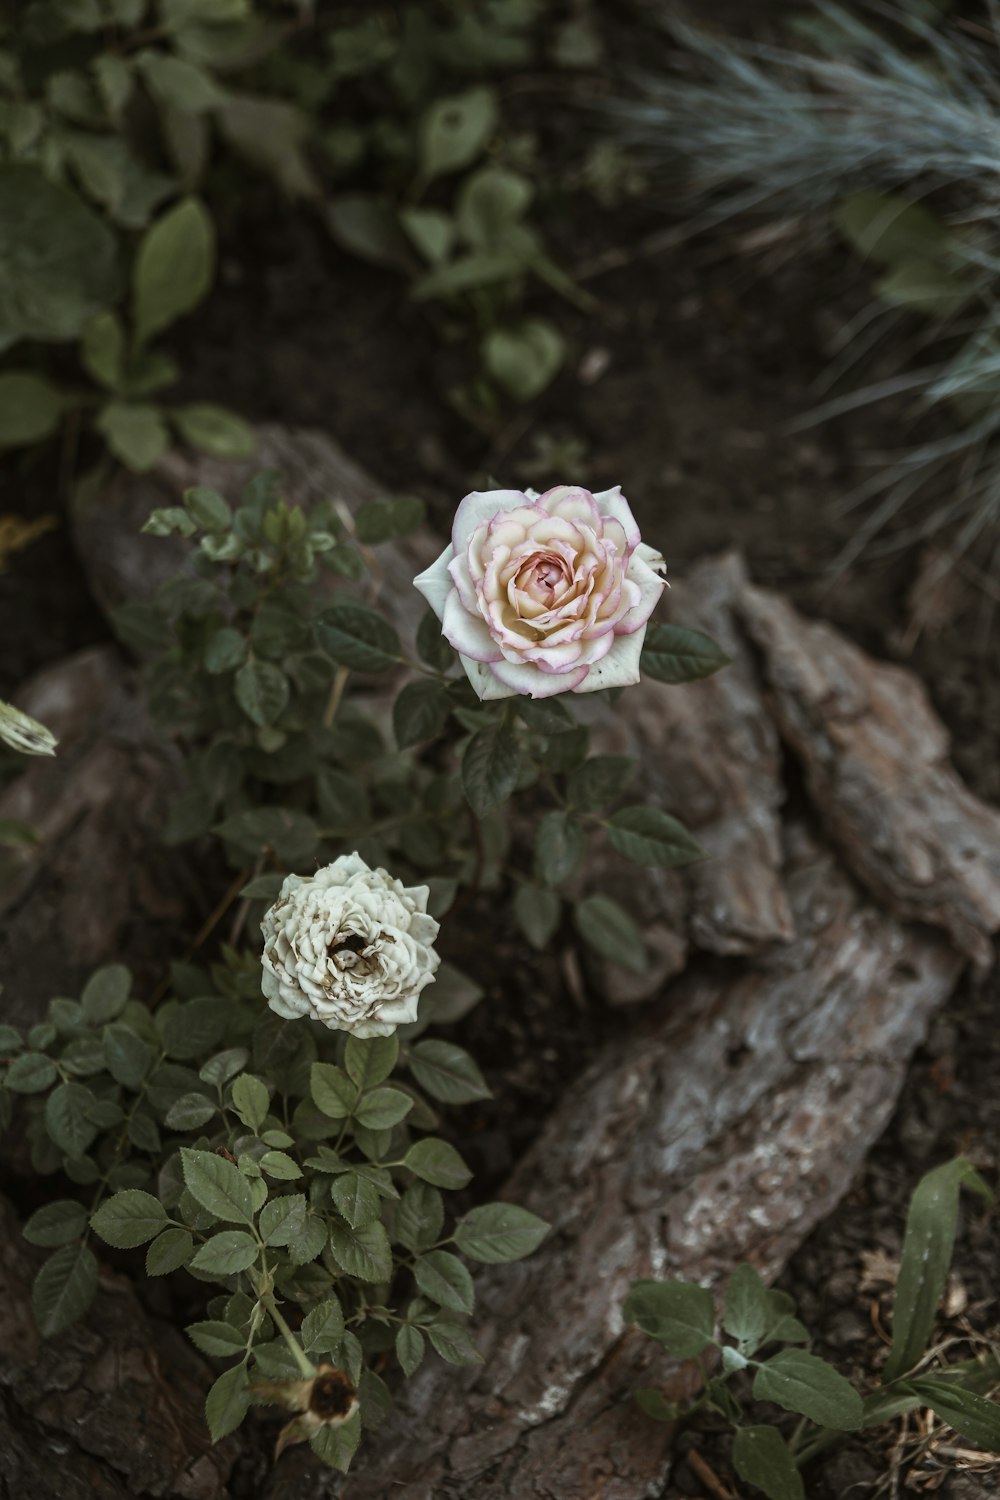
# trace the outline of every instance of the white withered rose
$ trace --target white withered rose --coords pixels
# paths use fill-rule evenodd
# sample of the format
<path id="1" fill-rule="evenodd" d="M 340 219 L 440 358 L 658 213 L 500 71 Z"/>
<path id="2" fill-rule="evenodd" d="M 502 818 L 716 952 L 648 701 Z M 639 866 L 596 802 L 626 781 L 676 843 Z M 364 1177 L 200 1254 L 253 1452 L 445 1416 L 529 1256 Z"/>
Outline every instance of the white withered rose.
<path id="1" fill-rule="evenodd" d="M 631 684 L 639 680 L 639 660 L 647 622 L 664 588 L 662 556 L 642 542 L 632 512 L 619 487 L 596 494 L 565 484 L 542 493 L 501 490 L 471 493 L 461 502 L 454 520 L 451 545 L 414 582 L 442 622 L 442 634 L 456 650 L 479 698 L 494 699 L 523 694 L 537 698 Z"/>
<path id="2" fill-rule="evenodd" d="M 432 945 L 440 926 L 427 912 L 428 886 L 406 888 L 383 869 L 372 869 L 354 852 L 307 877 L 289 875 L 261 924 L 264 939 L 262 988 L 271 1009 L 287 1019 L 306 1017 L 362 1038 L 390 1035 L 398 1025 L 416 1020 L 419 994 L 433 978 L 440 961 Z"/>

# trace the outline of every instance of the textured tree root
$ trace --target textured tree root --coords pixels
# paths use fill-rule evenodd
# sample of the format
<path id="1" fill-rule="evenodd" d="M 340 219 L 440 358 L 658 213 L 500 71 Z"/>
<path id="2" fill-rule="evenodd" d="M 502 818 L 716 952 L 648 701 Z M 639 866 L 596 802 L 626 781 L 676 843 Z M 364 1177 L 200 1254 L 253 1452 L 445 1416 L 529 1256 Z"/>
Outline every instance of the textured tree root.
<path id="1" fill-rule="evenodd" d="M 734 665 L 711 680 L 671 690 L 650 681 L 624 695 L 612 714 L 582 699 L 598 748 L 638 754 L 645 792 L 694 828 L 709 857 L 689 872 L 642 874 L 611 856 L 594 881 L 625 882 L 657 962 L 642 983 L 596 971 L 611 1003 L 655 1002 L 622 1014 L 621 1038 L 563 1096 L 505 1192 L 554 1224 L 547 1242 L 526 1264 L 487 1270 L 477 1277 L 477 1338 L 486 1363 L 471 1373 L 428 1360 L 346 1481 L 318 1468 L 307 1450 L 289 1450 L 257 1490 L 267 1500 L 384 1500 L 654 1500 L 668 1476 L 670 1429 L 643 1418 L 629 1397 L 636 1383 L 664 1382 L 669 1396 L 690 1387 L 691 1371 L 666 1366 L 653 1344 L 621 1326 L 620 1305 L 634 1277 L 670 1273 L 717 1285 L 745 1258 L 770 1279 L 846 1190 L 892 1110 L 911 1054 L 967 963 L 985 968 L 1000 921 L 1000 816 L 973 798 L 948 764 L 946 734 L 910 673 L 874 662 L 826 626 L 805 622 L 784 600 L 750 586 L 736 557 L 704 563 L 670 593 L 676 622 L 706 629 L 727 648 Z M 99 1444 L 86 1445 L 57 1402 L 37 1405 L 27 1322 L 0 1341 L 13 1376 L 0 1381 L 0 1476 L 21 1496 L 45 1469 L 44 1442 L 72 1442 L 65 1495 L 79 1494 L 92 1464 L 95 1494 L 225 1494 L 225 1462 L 204 1491 L 181 1488 L 206 1460 L 200 1418 L 164 1430 L 152 1416 L 162 1397 L 154 1377 L 127 1386 L 135 1472 Z M 378 492 L 322 435 L 266 430 L 264 459 L 290 473 L 289 498 L 336 494 L 348 507 Z M 81 511 L 79 542 L 101 598 L 132 598 L 145 575 L 140 550 L 103 547 Z M 118 527 L 173 499 L 176 483 L 213 482 L 232 489 L 225 472 L 175 459 L 153 481 L 120 489 Z M 379 552 L 386 604 L 405 636 L 421 611 L 405 584 L 435 547 L 427 538 Z M 126 1318 L 133 1359 L 153 1335 L 134 1298 L 118 1287 L 102 1292 L 88 1334 L 91 1366 L 118 1369 L 114 1330 L 101 1342 L 107 1308 Z M 59 825 L 20 895 L 14 927 L 30 909 L 31 890 L 52 890 L 57 928 L 78 941 L 59 904 L 71 886 L 43 882 L 77 824 Z M 108 1397 L 77 1381 L 74 1411 L 102 1412 Z M 204 1363 L 185 1349 L 192 1392 L 208 1378 Z M 69 792 L 57 779 L 47 785 L 53 807 Z M 38 1369 L 51 1371 L 56 1354 L 42 1350 Z M 119 832 L 120 859 L 136 857 Z"/>

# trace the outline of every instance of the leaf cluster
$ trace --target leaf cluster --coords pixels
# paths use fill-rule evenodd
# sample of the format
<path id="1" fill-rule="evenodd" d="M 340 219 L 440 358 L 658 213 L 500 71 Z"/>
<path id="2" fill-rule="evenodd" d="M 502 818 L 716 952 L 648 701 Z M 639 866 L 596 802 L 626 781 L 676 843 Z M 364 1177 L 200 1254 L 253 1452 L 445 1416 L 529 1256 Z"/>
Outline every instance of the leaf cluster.
<path id="1" fill-rule="evenodd" d="M 548 1226 L 511 1203 L 485 1204 L 454 1216 L 448 1196 L 466 1188 L 471 1174 L 458 1150 L 439 1134 L 439 1109 L 485 1098 L 489 1092 L 471 1056 L 449 1041 L 391 1037 L 364 1041 L 303 1022 L 293 1027 L 261 1009 L 258 968 L 230 956 L 210 972 L 178 966 L 175 995 L 153 1013 L 130 995 L 130 975 L 119 965 L 97 971 L 78 999 L 54 999 L 47 1020 L 23 1036 L 11 1026 L 0 1033 L 0 1107 L 8 1121 L 16 1098 L 24 1105 L 34 1168 L 41 1174 L 63 1173 L 81 1192 L 46 1203 L 24 1225 L 27 1240 L 52 1251 L 36 1277 L 32 1306 L 42 1335 L 54 1337 L 85 1313 L 96 1295 L 100 1243 L 124 1252 L 144 1249 L 148 1276 L 184 1271 L 207 1286 L 206 1316 L 187 1331 L 203 1354 L 236 1362 L 220 1376 L 208 1398 L 207 1415 L 214 1439 L 236 1428 L 249 1405 L 248 1378 L 294 1379 L 299 1372 L 284 1329 L 294 1325 L 300 1349 L 345 1368 L 360 1393 L 360 1425 L 377 1428 L 392 1401 L 374 1366 L 393 1362 L 410 1376 L 431 1348 L 450 1363 L 474 1364 L 480 1359 L 467 1329 L 475 1289 L 465 1261 L 503 1264 L 535 1250 Z M 320 1442 L 321 1456 L 346 1469 L 359 1432 L 351 1424 Z"/>
<path id="2" fill-rule="evenodd" d="M 723 1416 L 735 1429 L 731 1458 L 737 1475 L 772 1500 L 806 1500 L 800 1468 L 842 1433 L 878 1426 L 916 1408 L 929 1407 L 968 1441 L 1000 1453 L 1000 1408 L 983 1394 L 1000 1384 L 1000 1363 L 974 1360 L 932 1373 L 921 1373 L 951 1263 L 961 1187 L 969 1187 L 992 1204 L 993 1196 L 967 1160 L 958 1157 L 923 1176 L 910 1203 L 896 1293 L 892 1346 L 877 1389 L 864 1396 L 827 1361 L 801 1347 L 811 1339 L 787 1293 L 766 1287 L 754 1267 L 742 1264 L 727 1283 L 719 1325 L 713 1293 L 691 1282 L 646 1280 L 634 1283 L 624 1305 L 624 1317 L 657 1341 L 676 1360 L 698 1359 L 707 1378 L 701 1396 L 685 1410 L 667 1402 L 657 1387 L 636 1390 L 638 1405 L 653 1419 L 668 1421 L 687 1416 L 705 1404 Z M 749 1423 L 743 1406 L 746 1399 L 772 1404 L 801 1419 L 789 1441 L 774 1423 Z M 710 1374 L 704 1362 L 708 1356 L 717 1373 Z"/>

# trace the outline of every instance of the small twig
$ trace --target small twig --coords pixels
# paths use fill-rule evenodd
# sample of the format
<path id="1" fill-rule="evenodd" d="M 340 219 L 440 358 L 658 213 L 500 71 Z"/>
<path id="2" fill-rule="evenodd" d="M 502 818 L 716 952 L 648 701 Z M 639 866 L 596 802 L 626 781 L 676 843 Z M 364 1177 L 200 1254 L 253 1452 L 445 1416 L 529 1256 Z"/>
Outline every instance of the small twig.
<path id="1" fill-rule="evenodd" d="M 685 1455 L 687 1461 L 698 1477 L 718 1500 L 739 1500 L 734 1491 L 726 1487 L 697 1450 L 692 1448 Z"/>

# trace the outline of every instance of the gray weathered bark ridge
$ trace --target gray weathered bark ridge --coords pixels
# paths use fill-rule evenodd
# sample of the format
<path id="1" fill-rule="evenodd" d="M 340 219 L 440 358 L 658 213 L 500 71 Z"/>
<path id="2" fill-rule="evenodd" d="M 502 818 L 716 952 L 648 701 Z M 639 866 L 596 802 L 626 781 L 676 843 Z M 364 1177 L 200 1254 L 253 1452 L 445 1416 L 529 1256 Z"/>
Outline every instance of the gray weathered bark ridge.
<path id="1" fill-rule="evenodd" d="M 650 681 L 624 695 L 612 715 L 586 704 L 600 748 L 639 753 L 647 792 L 693 827 L 709 856 L 689 873 L 627 876 L 655 958 L 655 973 L 641 984 L 607 973 L 608 1002 L 625 1005 L 656 994 L 657 1004 L 622 1016 L 621 1038 L 563 1097 L 505 1193 L 551 1220 L 554 1231 L 531 1261 L 478 1275 L 477 1337 L 486 1363 L 470 1373 L 431 1361 L 408 1386 L 388 1427 L 368 1442 L 354 1472 L 342 1482 L 298 1449 L 284 1455 L 259 1492 L 269 1500 L 340 1494 L 350 1500 L 399 1495 L 404 1500 L 640 1500 L 660 1494 L 669 1466 L 669 1430 L 644 1418 L 629 1400 L 633 1385 L 662 1377 L 683 1386 L 689 1372 L 664 1370 L 651 1343 L 622 1327 L 619 1307 L 636 1276 L 667 1273 L 718 1284 L 745 1258 L 770 1278 L 843 1193 L 890 1114 L 910 1055 L 968 961 L 985 968 L 1000 921 L 1000 816 L 972 797 L 949 766 L 943 729 L 911 674 L 874 662 L 827 627 L 806 622 L 780 598 L 751 587 L 737 558 L 706 562 L 672 590 L 668 606 L 676 621 L 706 629 L 728 649 L 734 664 L 712 680 L 671 690 Z M 264 458 L 289 475 L 289 498 L 334 493 L 351 505 L 377 491 L 322 435 L 266 430 Z M 105 600 L 134 596 L 145 575 L 140 544 L 108 549 L 92 516 L 78 518 L 79 547 Z M 118 521 L 172 500 L 175 483 L 232 483 L 232 473 L 173 459 L 154 481 L 122 486 Z M 123 1491 L 126 1470 L 109 1455 L 99 1494 L 225 1494 L 226 1453 L 218 1453 L 217 1489 L 184 1490 L 175 1458 Z M 420 608 L 404 585 L 435 550 L 426 540 L 388 553 L 386 600 L 407 632 Z M 5 1473 L 18 1494 L 34 1495 L 15 1376 L 0 1414 L 0 1447 L 13 1454 Z M 30 929 L 32 897 L 67 836 L 61 827 L 8 910 L 10 953 Z M 23 808 L 49 767 L 33 767 L 0 800 L 18 797 Z M 51 1402 L 40 1421 L 49 1438 L 70 1432 L 65 1414 Z M 130 1292 L 114 1291 L 136 1329 L 147 1328 Z M 96 827 L 127 858 L 128 835 L 104 822 Z M 205 1462 L 197 1431 L 184 1428 L 192 1464 Z M 68 894 L 50 884 L 57 926 Z M 20 1276 L 29 1252 L 10 1248 Z"/>

